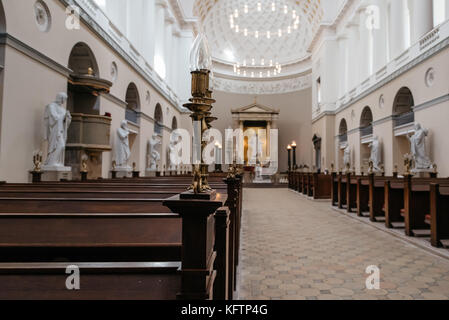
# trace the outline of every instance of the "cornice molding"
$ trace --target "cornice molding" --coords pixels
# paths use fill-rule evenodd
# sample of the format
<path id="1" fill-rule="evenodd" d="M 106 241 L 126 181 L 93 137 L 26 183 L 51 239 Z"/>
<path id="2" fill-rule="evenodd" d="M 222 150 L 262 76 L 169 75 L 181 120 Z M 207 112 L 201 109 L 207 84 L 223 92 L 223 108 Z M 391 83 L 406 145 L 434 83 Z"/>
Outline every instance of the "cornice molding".
<path id="1" fill-rule="evenodd" d="M 232 93 L 245 94 L 257 95 L 290 93 L 300 91 L 311 87 L 311 74 L 303 76 L 284 80 L 272 81 L 250 81 L 232 80 L 216 77 L 213 81 L 213 89 L 215 90 Z"/>

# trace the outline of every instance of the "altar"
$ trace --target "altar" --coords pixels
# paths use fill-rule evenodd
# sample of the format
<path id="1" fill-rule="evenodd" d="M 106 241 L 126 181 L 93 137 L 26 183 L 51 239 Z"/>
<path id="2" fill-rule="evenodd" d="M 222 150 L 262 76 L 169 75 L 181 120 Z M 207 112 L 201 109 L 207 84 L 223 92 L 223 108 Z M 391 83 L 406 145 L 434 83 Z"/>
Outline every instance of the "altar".
<path id="1" fill-rule="evenodd" d="M 278 172 L 273 172 L 270 168 L 277 159 L 272 159 L 270 149 L 271 142 L 270 129 L 278 129 L 279 110 L 274 109 L 260 104 L 256 101 L 252 104 L 247 106 L 232 110 L 233 129 L 241 129 L 244 133 L 244 156 L 245 172 L 244 183 L 273 183 L 273 176 Z M 248 133 L 253 130 L 252 134 Z"/>

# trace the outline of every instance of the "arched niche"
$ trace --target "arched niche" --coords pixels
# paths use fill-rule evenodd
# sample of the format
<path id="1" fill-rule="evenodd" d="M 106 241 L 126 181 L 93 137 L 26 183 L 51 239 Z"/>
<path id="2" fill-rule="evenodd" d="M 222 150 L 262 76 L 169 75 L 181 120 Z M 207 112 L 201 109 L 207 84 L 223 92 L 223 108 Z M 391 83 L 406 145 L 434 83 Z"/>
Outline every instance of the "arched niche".
<path id="1" fill-rule="evenodd" d="M 89 68 L 91 68 L 93 72 L 93 75 L 99 77 L 99 71 L 97 62 L 95 56 L 89 46 L 82 42 L 78 42 L 72 49 L 69 58 L 69 62 L 68 67 L 72 70 L 74 74 L 81 75 L 87 75 L 89 72 Z"/>
<path id="2" fill-rule="evenodd" d="M 134 123 L 138 123 L 138 113 L 140 110 L 140 98 L 139 93 L 137 87 L 134 83 L 130 83 L 127 89 L 126 94 L 125 100 L 127 104 L 126 113 L 126 120 L 130 121 Z"/>
<path id="3" fill-rule="evenodd" d="M 345 119 L 343 119 L 340 121 L 339 130 L 339 136 L 341 137 L 346 136 L 346 140 L 347 139 L 347 135 L 348 129 L 347 123 Z"/>
<path id="4" fill-rule="evenodd" d="M 339 128 L 339 139 L 338 154 L 338 158 L 340 169 L 343 169 L 343 165 L 344 148 L 347 146 L 348 142 L 348 129 L 347 122 L 344 118 L 340 121 Z"/>
<path id="5" fill-rule="evenodd" d="M 407 136 L 412 128 L 415 118 L 413 109 L 414 105 L 414 98 L 410 89 L 406 87 L 402 87 L 397 93 L 394 100 L 392 114 L 393 112 L 394 130 L 393 151 L 393 164 L 398 166 L 399 172 L 403 172 L 404 168 L 403 164 L 404 162 L 404 154 L 410 154 L 410 144 L 407 138 Z"/>
<path id="6" fill-rule="evenodd" d="M 366 106 L 362 111 L 360 122 L 360 134 L 361 138 L 360 153 L 360 166 L 367 169 L 369 165 L 370 151 L 369 145 L 372 141 L 373 129 L 373 115 L 370 107 Z"/>
<path id="7" fill-rule="evenodd" d="M 410 89 L 406 87 L 402 87 L 398 92 L 395 97 L 393 105 L 393 109 L 392 113 L 395 118 L 395 127 L 403 125 L 414 122 L 414 111 L 413 113 L 414 100 L 413 95 Z"/>
<path id="8" fill-rule="evenodd" d="M 163 131 L 163 115 L 162 106 L 158 103 L 155 108 L 154 117 L 155 122 L 154 127 L 154 132 L 160 135 L 162 135 Z"/>
<path id="9" fill-rule="evenodd" d="M 372 134 L 373 132 L 373 125 L 372 127 L 373 121 L 373 115 L 370 107 L 367 106 L 363 109 L 360 120 L 361 136 L 367 136 Z"/>
<path id="10" fill-rule="evenodd" d="M 171 126 L 172 130 L 174 130 L 178 129 L 178 122 L 176 117 L 174 116 L 172 120 L 172 124 Z"/>
<path id="11" fill-rule="evenodd" d="M 80 42 L 75 45 L 72 49 L 69 58 L 68 67 L 72 70 L 71 79 L 68 84 L 68 98 L 67 107 L 70 112 L 88 114 L 99 115 L 100 107 L 99 105 L 98 92 L 94 90 L 88 85 L 83 85 L 83 82 L 90 79 L 95 79 L 99 77 L 98 65 L 95 57 L 92 51 L 87 44 Z"/>

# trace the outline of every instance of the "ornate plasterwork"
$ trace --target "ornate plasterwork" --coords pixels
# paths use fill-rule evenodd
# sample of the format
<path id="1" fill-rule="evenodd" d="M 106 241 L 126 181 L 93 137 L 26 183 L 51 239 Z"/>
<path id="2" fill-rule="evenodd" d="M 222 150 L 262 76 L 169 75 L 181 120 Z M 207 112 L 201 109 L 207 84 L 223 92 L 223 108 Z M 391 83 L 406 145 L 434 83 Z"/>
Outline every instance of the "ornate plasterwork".
<path id="1" fill-rule="evenodd" d="M 213 89 L 215 90 L 234 93 L 255 95 L 272 94 L 280 94 L 299 91 L 311 87 L 311 75 L 309 74 L 304 76 L 281 80 L 275 81 L 245 81 L 232 79 L 218 78 L 214 78 L 213 83 Z"/>
<path id="2" fill-rule="evenodd" d="M 254 57 L 257 65 L 268 65 L 270 60 L 283 64 L 295 62 L 307 56 L 307 49 L 322 19 L 323 11 L 320 0 L 299 1 L 281 0 L 270 1 L 242 0 L 197 0 L 193 9 L 199 18 L 199 22 L 207 36 L 214 61 L 226 62 L 230 64 L 246 62 L 249 66 Z M 235 28 L 231 29 L 230 22 L 230 16 L 234 14 L 237 9 L 239 13 L 235 18 L 235 24 L 239 26 L 239 31 Z M 292 18 L 293 11 L 298 19 L 299 24 L 295 28 Z M 262 3 L 262 8 L 259 12 L 256 8 L 256 3 Z M 277 6 L 275 10 L 271 10 L 271 2 Z M 248 6 L 248 13 L 244 12 L 245 5 Z M 266 62 L 261 63 L 262 59 Z"/>

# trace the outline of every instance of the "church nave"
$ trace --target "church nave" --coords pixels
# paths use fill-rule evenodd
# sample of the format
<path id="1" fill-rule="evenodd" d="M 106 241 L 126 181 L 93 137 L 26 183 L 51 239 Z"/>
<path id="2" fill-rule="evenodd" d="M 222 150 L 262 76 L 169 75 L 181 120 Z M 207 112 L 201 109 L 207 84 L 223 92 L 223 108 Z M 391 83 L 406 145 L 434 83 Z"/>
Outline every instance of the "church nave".
<path id="1" fill-rule="evenodd" d="M 239 299 L 248 300 L 266 299 L 309 300 L 323 299 L 334 300 L 370 300 L 449 299 L 449 259 L 440 257 L 374 227 L 342 214 L 330 207 L 328 202 L 314 202 L 294 192 L 283 189 L 247 189 L 244 193 L 244 208 L 242 220 L 242 235 L 241 256 L 238 292 Z M 365 282 L 369 275 L 365 273 L 367 266 L 376 265 L 380 270 L 380 290 L 367 290 Z M 272 199 L 283 199 L 276 202 Z"/>

